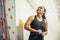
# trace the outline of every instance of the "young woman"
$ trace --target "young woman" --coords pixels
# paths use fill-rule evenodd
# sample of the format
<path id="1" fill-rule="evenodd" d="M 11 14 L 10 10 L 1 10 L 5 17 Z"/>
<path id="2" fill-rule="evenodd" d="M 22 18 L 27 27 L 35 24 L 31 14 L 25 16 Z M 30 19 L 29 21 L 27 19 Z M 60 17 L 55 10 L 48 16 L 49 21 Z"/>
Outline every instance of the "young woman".
<path id="1" fill-rule="evenodd" d="M 28 40 L 44 40 L 44 36 L 47 35 L 48 31 L 48 23 L 45 16 L 46 10 L 44 6 L 39 6 L 37 10 L 37 15 L 31 16 L 29 17 L 24 26 L 25 29 L 29 31 L 30 31 L 30 35 Z"/>

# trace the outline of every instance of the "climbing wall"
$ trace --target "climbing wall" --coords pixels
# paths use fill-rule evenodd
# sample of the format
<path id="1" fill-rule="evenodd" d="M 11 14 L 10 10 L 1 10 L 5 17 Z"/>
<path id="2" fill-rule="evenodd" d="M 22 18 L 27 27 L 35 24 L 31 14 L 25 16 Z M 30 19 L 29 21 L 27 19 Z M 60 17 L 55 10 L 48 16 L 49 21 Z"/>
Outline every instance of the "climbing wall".
<path id="1" fill-rule="evenodd" d="M 1 17 L 2 13 L 1 10 L 2 12 L 1 8 L 2 0 L 0 0 L 0 40 L 3 40 L 3 34 L 2 30 L 2 26 L 1 22 L 2 24 L 2 18 L 1 20 L 2 15 Z"/>
<path id="2" fill-rule="evenodd" d="M 7 26 L 6 19 L 5 7 L 4 0 L 0 0 L 0 33 L 1 31 L 0 36 L 0 40 L 9 40 L 8 30 Z"/>
<path id="3" fill-rule="evenodd" d="M 7 25 L 9 30 L 10 40 L 17 40 L 17 33 L 16 28 L 16 24 L 15 13 L 16 15 L 15 10 L 15 0 L 5 0 L 5 9 L 7 21 Z"/>
<path id="4" fill-rule="evenodd" d="M 15 12 L 15 0 L 0 0 L 0 40 L 17 40 L 17 36 L 16 25 Z"/>

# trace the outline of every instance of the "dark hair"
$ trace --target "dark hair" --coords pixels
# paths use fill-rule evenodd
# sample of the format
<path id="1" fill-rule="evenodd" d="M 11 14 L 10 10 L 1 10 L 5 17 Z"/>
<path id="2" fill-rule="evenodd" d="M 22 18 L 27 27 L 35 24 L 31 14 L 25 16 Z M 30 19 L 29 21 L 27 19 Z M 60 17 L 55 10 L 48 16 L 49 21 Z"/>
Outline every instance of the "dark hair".
<path id="1" fill-rule="evenodd" d="M 46 19 L 45 13 L 46 15 L 46 10 L 44 6 L 39 6 L 38 8 L 42 8 L 43 7 L 44 9 L 44 13 L 42 17 L 45 19 Z"/>

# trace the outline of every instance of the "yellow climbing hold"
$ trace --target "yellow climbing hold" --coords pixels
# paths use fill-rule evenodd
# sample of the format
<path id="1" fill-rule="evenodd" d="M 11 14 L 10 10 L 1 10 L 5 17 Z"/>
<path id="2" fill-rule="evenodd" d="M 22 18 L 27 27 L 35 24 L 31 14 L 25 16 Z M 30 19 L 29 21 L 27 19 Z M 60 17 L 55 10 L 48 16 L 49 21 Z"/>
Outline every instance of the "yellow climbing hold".
<path id="1" fill-rule="evenodd" d="M 12 17 L 14 16 L 10 16 L 10 19 L 14 18 Z"/>
<path id="2" fill-rule="evenodd" d="M 23 21 L 20 19 L 19 18 L 18 26 L 23 27 L 24 25 Z"/>

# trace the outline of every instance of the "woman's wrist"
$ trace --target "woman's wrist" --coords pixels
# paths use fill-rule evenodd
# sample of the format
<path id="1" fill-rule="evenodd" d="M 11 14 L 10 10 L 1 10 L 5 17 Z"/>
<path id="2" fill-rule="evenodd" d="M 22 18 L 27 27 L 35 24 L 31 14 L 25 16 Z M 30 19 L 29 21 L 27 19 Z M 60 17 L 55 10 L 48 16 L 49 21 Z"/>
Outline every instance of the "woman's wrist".
<path id="1" fill-rule="evenodd" d="M 37 30 L 38 35 L 39 34 L 42 34 L 42 30 L 38 29 L 40 30 Z"/>
<path id="2" fill-rule="evenodd" d="M 48 33 L 45 32 L 43 32 L 42 35 L 44 36 Z"/>

